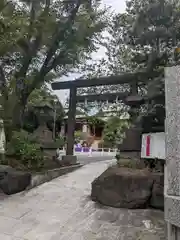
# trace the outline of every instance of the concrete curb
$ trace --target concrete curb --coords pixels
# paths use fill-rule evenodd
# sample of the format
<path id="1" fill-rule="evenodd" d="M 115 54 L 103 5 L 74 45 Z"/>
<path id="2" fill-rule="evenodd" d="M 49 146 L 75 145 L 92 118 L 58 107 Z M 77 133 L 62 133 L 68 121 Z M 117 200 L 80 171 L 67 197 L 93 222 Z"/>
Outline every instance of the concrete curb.
<path id="1" fill-rule="evenodd" d="M 42 184 L 50 181 L 61 176 L 76 170 L 83 166 L 82 164 L 75 164 L 77 165 L 68 166 L 54 169 L 50 170 L 48 170 L 45 172 L 39 172 L 37 173 L 32 175 L 31 183 L 30 184 L 27 188 L 26 190 L 29 190 Z"/>

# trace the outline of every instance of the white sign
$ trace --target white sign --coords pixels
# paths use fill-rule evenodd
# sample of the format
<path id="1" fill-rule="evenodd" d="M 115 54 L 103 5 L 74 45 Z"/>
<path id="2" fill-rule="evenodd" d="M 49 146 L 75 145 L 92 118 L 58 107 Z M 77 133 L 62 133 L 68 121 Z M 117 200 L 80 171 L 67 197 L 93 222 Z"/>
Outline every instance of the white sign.
<path id="1" fill-rule="evenodd" d="M 141 155 L 141 158 L 145 158 L 150 159 L 150 158 L 165 159 L 165 133 L 163 132 L 159 133 L 155 133 L 143 134 L 142 137 Z"/>

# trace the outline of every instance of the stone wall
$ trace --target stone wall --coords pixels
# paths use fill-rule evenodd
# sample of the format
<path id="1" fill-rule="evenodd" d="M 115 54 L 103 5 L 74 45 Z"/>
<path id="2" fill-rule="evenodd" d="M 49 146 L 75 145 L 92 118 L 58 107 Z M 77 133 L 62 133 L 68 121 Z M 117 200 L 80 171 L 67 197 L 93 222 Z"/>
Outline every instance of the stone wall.
<path id="1" fill-rule="evenodd" d="M 80 164 L 75 164 L 77 165 L 68 166 L 55 169 L 49 170 L 47 171 L 34 174 L 32 176 L 31 182 L 27 189 L 30 189 L 38 186 L 44 183 L 52 180 L 53 179 L 63 175 L 71 172 L 83 166 Z"/>

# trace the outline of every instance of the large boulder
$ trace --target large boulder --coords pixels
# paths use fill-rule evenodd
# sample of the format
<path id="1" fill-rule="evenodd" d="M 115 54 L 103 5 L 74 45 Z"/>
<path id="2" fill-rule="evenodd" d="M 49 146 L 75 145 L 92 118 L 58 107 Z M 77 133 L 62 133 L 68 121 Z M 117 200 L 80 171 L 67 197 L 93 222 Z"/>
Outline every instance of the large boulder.
<path id="1" fill-rule="evenodd" d="M 30 186 L 31 180 L 31 175 L 32 174 L 19 171 L 16 170 L 9 166 L 4 165 L 0 165 L 0 188 L 4 193 L 9 195 L 17 193 L 22 191 L 26 189 L 29 184 Z"/>
<path id="2" fill-rule="evenodd" d="M 126 168 L 110 167 L 101 175 L 92 182 L 92 190 L 91 194 L 92 200 L 108 206 L 133 209 L 140 208 L 146 208 L 149 203 L 151 196 L 151 192 L 153 185 L 153 178 L 151 173 L 147 170 L 134 169 Z"/>
<path id="3" fill-rule="evenodd" d="M 7 165 L 0 165 L 0 181 L 4 179 L 4 178 L 7 174 L 8 172 L 12 172 L 14 169 L 11 167 Z"/>
<path id="4" fill-rule="evenodd" d="M 163 210 L 164 208 L 164 173 L 154 173 L 153 176 L 153 180 L 154 180 L 153 184 L 151 197 L 150 201 L 150 205 L 151 207 Z"/>

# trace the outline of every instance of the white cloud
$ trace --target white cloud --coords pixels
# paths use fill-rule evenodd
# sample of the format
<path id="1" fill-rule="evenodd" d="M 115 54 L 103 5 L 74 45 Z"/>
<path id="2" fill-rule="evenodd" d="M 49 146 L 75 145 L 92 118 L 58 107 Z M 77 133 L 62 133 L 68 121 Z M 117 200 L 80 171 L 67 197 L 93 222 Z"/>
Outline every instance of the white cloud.
<path id="1" fill-rule="evenodd" d="M 107 6 L 112 8 L 114 11 L 118 13 L 119 12 L 124 12 L 126 7 L 126 1 L 124 0 L 103 0 L 103 2 L 102 0 L 103 4 Z"/>
<path id="2" fill-rule="evenodd" d="M 126 0 L 102 0 L 102 5 L 104 5 L 108 7 L 111 7 L 112 10 L 117 13 L 119 12 L 120 13 L 125 11 L 126 5 Z M 67 98 L 69 94 L 69 91 L 67 90 L 57 90 L 59 91 L 55 91 L 55 95 L 56 93 L 63 105 L 65 103 Z M 104 52 L 103 48 L 100 48 L 99 51 L 93 54 L 93 57 L 96 59 L 102 58 L 104 54 Z M 79 76 L 76 75 L 70 75 L 72 76 L 62 78 L 61 81 L 67 81 L 75 79 L 75 78 Z"/>

